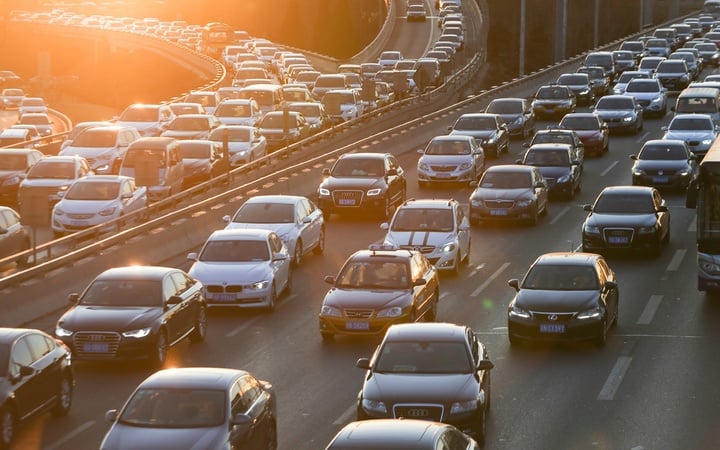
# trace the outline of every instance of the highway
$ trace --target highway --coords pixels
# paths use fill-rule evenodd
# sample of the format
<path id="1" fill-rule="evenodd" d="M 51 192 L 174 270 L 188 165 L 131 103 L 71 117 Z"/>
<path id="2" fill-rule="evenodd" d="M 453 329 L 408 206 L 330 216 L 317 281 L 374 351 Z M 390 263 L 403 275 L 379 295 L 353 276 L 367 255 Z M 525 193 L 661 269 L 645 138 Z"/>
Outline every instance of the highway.
<path id="1" fill-rule="evenodd" d="M 684 194 L 664 193 L 672 215 L 672 238 L 659 259 L 640 256 L 608 256 L 608 261 L 619 277 L 620 299 L 619 323 L 602 350 L 592 346 L 541 346 L 509 347 L 506 331 L 506 308 L 514 292 L 505 281 L 522 276 L 530 263 L 541 253 L 578 248 L 584 203 L 590 203 L 605 185 L 630 184 L 630 155 L 646 140 L 661 137 L 660 127 L 670 121 L 670 114 L 661 119 L 646 119 L 644 131 L 636 136 L 611 136 L 610 153 L 600 158 L 586 159 L 583 191 L 571 201 L 555 201 L 537 227 L 494 225 L 473 227 L 471 264 L 456 277 L 442 276 L 438 320 L 468 324 L 480 333 L 495 364 L 486 449 L 712 449 L 720 444 L 720 388 L 713 377 L 720 373 L 720 363 L 714 357 L 719 338 L 720 303 L 697 293 L 695 281 L 694 211 L 684 209 Z M 278 393 L 280 450 L 322 449 L 343 424 L 354 419 L 356 395 L 362 384 L 363 371 L 353 366 L 358 357 L 370 356 L 379 339 L 337 339 L 331 343 L 322 343 L 316 318 L 327 287 L 322 276 L 335 273 L 349 254 L 383 238 L 378 221 L 332 217 L 328 224 L 326 254 L 307 256 L 294 274 L 294 292 L 283 298 L 273 314 L 245 311 L 211 311 L 207 342 L 195 345 L 184 342 L 170 351 L 168 366 L 218 366 L 244 368 L 273 383 Z M 77 383 L 73 408 L 69 416 L 59 419 L 44 416 L 23 431 L 14 449 L 96 449 L 109 425 L 102 417 L 107 409 L 120 407 L 131 391 L 152 370 L 140 364 L 94 364 L 79 362 L 76 366 Z M 470 187 L 418 189 L 416 181 L 417 150 L 436 134 L 444 134 L 460 112 L 480 111 L 490 100 L 486 99 L 413 128 L 401 128 L 389 138 L 369 144 L 367 151 L 393 151 L 408 174 L 408 197 L 457 198 L 467 207 Z M 68 293 L 81 290 L 108 263 L 102 254 L 52 275 L 52 282 L 41 280 L 1 293 L 5 299 L 42 301 L 62 309 Z M 177 222 L 208 233 L 223 226 L 220 216 L 234 212 L 242 198 Z M 283 182 L 267 186 L 267 191 L 315 195 L 321 166 Z M 158 228 L 152 235 L 127 244 L 138 248 L 172 239 L 177 227 Z M 178 248 L 157 264 L 189 268 L 185 255 L 196 248 Z M 514 163 L 523 150 L 521 141 L 513 141 L 510 154 L 502 155 L 496 163 Z M 501 96 L 530 96 L 538 86 L 531 83 L 503 92 Z M 52 314 L 23 325 L 52 330 L 57 316 Z M 407 55 L 419 54 L 426 43 L 419 39 L 408 43 Z M 398 34 L 408 35 L 403 26 L 398 18 Z M 140 251 L 130 262 L 144 262 Z M 535 128 L 544 127 L 554 122 L 542 121 Z"/>

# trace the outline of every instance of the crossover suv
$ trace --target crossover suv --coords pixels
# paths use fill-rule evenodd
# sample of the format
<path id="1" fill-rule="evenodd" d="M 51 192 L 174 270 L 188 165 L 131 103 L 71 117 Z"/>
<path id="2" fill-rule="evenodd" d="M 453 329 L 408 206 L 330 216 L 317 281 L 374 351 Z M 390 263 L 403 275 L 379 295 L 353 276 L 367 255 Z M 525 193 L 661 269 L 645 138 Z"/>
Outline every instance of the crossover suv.
<path id="1" fill-rule="evenodd" d="M 530 146 L 519 163 L 532 166 L 538 167 L 548 186 L 549 193 L 571 199 L 573 198 L 576 192 L 580 191 L 583 172 L 583 167 L 578 160 L 573 158 L 573 151 L 570 145 L 564 144 L 550 143 L 552 144 L 537 144 Z"/>

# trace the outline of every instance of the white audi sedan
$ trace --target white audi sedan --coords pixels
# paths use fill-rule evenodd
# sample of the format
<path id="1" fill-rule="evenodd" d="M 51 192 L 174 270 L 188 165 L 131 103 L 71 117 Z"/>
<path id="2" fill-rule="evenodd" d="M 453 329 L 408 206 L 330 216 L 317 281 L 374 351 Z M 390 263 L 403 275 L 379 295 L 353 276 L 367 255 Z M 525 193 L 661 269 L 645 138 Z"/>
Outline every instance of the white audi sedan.
<path id="1" fill-rule="evenodd" d="M 275 231 L 256 229 L 234 229 L 232 230 L 218 230 L 212 233 L 198 253 L 188 253 L 188 259 L 194 262 L 188 272 L 190 276 L 200 281 L 203 285 L 208 306 L 225 306 L 245 308 L 263 308 L 269 311 L 274 310 L 275 304 L 281 294 L 291 290 L 290 256 L 286 247 Z"/>
<path id="2" fill-rule="evenodd" d="M 89 175 L 74 182 L 54 207 L 52 214 L 52 227 L 54 235 L 58 237 L 64 234 L 78 231 L 107 222 L 143 208 L 147 205 L 147 188 L 143 186 L 137 186 L 133 177 L 117 175 Z"/>
<path id="3" fill-rule="evenodd" d="M 277 233 L 287 247 L 292 259 L 292 264 L 298 266 L 303 255 L 312 251 L 316 254 L 324 253 L 325 237 L 325 227 L 323 213 L 313 202 L 305 197 L 290 195 L 261 195 L 249 198 L 237 211 L 233 216 L 227 215 L 222 218 L 227 224 L 226 229 L 240 229 L 255 228 L 271 230 Z"/>

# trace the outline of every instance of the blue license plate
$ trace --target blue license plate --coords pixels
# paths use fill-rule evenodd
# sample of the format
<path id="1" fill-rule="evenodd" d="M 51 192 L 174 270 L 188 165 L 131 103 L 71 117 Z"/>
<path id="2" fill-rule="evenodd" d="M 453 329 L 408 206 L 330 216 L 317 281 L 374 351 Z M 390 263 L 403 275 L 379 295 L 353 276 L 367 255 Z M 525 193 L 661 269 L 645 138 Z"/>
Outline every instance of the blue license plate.
<path id="1" fill-rule="evenodd" d="M 627 244 L 629 241 L 627 237 L 619 236 L 611 236 L 606 240 L 611 244 Z"/>
<path id="2" fill-rule="evenodd" d="M 508 213 L 508 211 L 503 209 L 494 209 L 490 210 L 490 215 L 495 216 L 506 216 Z"/>
<path id="3" fill-rule="evenodd" d="M 103 353 L 108 352 L 108 344 L 104 343 L 85 343 L 83 346 L 83 350 L 84 352 L 93 353 Z"/>
<path id="4" fill-rule="evenodd" d="M 235 294 L 222 293 L 218 294 L 213 294 L 212 299 L 217 302 L 233 302 L 237 299 L 236 298 Z"/>
<path id="5" fill-rule="evenodd" d="M 345 325 L 346 325 L 346 329 L 351 330 L 369 330 L 369 322 L 361 321 L 347 321 Z"/>
<path id="6" fill-rule="evenodd" d="M 340 199 L 338 202 L 340 205 L 351 206 L 356 204 L 355 200 L 353 199 Z"/>
<path id="7" fill-rule="evenodd" d="M 563 324 L 556 324 L 542 323 L 544 324 L 540 324 L 540 332 L 543 333 L 551 333 L 560 334 L 565 332 L 565 325 Z"/>
<path id="8" fill-rule="evenodd" d="M 667 183 L 669 182 L 669 178 L 666 176 L 656 176 L 652 178 L 653 183 Z"/>

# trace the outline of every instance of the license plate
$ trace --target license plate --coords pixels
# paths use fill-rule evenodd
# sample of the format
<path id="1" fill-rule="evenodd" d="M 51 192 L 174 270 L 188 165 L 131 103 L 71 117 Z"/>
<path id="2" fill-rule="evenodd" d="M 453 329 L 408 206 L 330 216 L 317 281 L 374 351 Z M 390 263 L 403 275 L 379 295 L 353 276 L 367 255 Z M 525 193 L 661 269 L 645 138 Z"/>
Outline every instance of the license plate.
<path id="1" fill-rule="evenodd" d="M 83 346 L 83 350 L 84 352 L 93 353 L 101 353 L 108 352 L 108 344 L 104 343 L 85 343 Z"/>
<path id="2" fill-rule="evenodd" d="M 339 199 L 338 203 L 341 205 L 346 205 L 351 206 L 356 204 L 355 200 L 353 199 Z"/>
<path id="3" fill-rule="evenodd" d="M 344 325 L 346 325 L 346 329 L 353 330 L 368 330 L 369 328 L 369 322 L 359 321 L 349 321 Z"/>
<path id="4" fill-rule="evenodd" d="M 606 240 L 611 244 L 626 244 L 629 242 L 627 237 L 621 236 L 611 236 Z"/>
<path id="5" fill-rule="evenodd" d="M 88 222 L 86 221 L 71 221 L 71 225 L 73 226 L 77 226 L 81 227 L 88 226 Z"/>
<path id="6" fill-rule="evenodd" d="M 540 324 L 540 332 L 543 333 L 564 333 L 565 331 L 565 325 L 563 324 L 552 324 L 546 323 L 548 324 L 542 323 L 544 324 Z"/>
<path id="7" fill-rule="evenodd" d="M 212 298 L 214 301 L 221 302 L 233 302 L 236 300 L 236 296 L 233 294 L 223 293 L 219 293 L 221 294 L 213 294 Z"/>
<path id="8" fill-rule="evenodd" d="M 507 210 L 501 209 L 494 209 L 490 210 L 490 215 L 495 216 L 505 216 L 508 214 Z"/>
<path id="9" fill-rule="evenodd" d="M 436 173 L 435 177 L 436 176 L 438 178 L 450 178 L 451 176 L 451 174 L 449 173 Z"/>
<path id="10" fill-rule="evenodd" d="M 652 178 L 654 184 L 655 183 L 668 183 L 669 179 L 667 176 L 656 176 Z"/>

